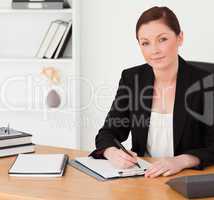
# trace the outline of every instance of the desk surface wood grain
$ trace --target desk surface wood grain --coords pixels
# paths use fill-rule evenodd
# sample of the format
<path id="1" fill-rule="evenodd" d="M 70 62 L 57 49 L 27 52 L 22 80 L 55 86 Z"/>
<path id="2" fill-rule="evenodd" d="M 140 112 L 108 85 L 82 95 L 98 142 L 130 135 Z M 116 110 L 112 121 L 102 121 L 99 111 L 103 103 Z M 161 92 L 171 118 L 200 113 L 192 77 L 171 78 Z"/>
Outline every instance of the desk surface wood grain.
<path id="1" fill-rule="evenodd" d="M 140 177 L 120 179 L 117 179 L 109 181 L 101 182 L 83 173 L 68 165 L 64 176 L 59 178 L 41 178 L 19 177 L 10 177 L 8 174 L 8 170 L 15 159 L 15 155 L 14 157 L 0 158 L 0 200 L 14 200 L 12 199 L 20 200 L 84 200 L 121 200 L 147 200 L 181 200 L 185 198 L 170 188 L 170 187 L 164 183 L 171 178 L 179 176 L 213 173 L 214 173 L 214 167 L 210 167 L 203 171 L 189 170 L 185 170 L 178 175 L 167 177 L 160 177 L 152 179 L 148 178 Z M 89 154 L 86 152 L 76 150 L 43 146 L 36 146 L 36 153 L 64 153 L 68 154 L 70 158 L 74 158 L 78 156 L 85 156 Z M 152 163 L 156 159 L 149 158 L 144 158 Z"/>

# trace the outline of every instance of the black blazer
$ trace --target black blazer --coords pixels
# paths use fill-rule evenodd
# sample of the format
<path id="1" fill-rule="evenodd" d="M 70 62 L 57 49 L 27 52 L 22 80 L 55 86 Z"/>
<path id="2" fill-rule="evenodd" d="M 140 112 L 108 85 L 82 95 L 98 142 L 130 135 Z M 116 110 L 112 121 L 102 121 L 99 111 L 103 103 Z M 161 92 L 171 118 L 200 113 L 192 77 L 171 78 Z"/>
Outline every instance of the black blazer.
<path id="1" fill-rule="evenodd" d="M 214 128 L 212 116 L 214 115 L 213 104 L 214 106 L 213 95 L 213 88 L 207 93 L 202 91 L 201 88 L 214 86 L 213 76 L 208 72 L 202 70 L 194 66 L 190 65 L 179 56 L 179 64 L 177 78 L 176 90 L 173 114 L 173 131 L 174 155 L 186 154 L 190 154 L 198 157 L 201 162 L 200 166 L 206 166 L 214 163 Z M 106 118 L 103 126 L 96 137 L 96 150 L 91 155 L 98 158 L 106 147 L 116 146 L 112 138 L 116 138 L 121 142 L 126 141 L 131 130 L 132 140 L 132 151 L 136 152 L 139 156 L 143 156 L 146 150 L 148 131 L 151 111 L 153 91 L 154 75 L 152 67 L 146 64 L 123 70 L 121 78 L 120 80 L 118 91 Z M 209 102 L 208 110 L 206 109 L 204 97 L 209 97 Z M 207 112 L 205 118 L 201 117 L 204 113 L 203 108 Z"/>

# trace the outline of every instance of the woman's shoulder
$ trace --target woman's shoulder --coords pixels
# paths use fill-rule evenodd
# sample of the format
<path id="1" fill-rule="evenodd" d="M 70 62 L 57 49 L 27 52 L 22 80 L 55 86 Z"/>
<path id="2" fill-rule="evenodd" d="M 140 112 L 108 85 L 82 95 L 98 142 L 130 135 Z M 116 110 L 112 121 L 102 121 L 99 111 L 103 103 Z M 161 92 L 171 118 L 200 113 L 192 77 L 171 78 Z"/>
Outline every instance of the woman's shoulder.
<path id="1" fill-rule="evenodd" d="M 124 81 L 128 84 L 132 84 L 136 82 L 137 81 L 144 79 L 148 79 L 148 78 L 153 76 L 153 72 L 151 67 L 146 63 L 144 64 L 143 64 L 127 68 L 122 71 L 122 75 L 121 76 Z"/>
<path id="2" fill-rule="evenodd" d="M 205 77 L 213 74 L 213 73 L 208 71 L 205 69 L 203 69 L 203 66 L 198 66 L 197 64 L 197 67 L 194 63 L 192 64 L 191 62 L 187 62 L 189 73 L 191 76 L 192 77 L 196 79 L 201 79 Z"/>
<path id="3" fill-rule="evenodd" d="M 130 77 L 129 78 L 135 75 L 142 75 L 147 72 L 152 72 L 152 70 L 150 66 L 146 63 L 144 64 L 143 64 L 127 68 L 122 71 L 122 76 L 128 77 L 126 76 Z"/>

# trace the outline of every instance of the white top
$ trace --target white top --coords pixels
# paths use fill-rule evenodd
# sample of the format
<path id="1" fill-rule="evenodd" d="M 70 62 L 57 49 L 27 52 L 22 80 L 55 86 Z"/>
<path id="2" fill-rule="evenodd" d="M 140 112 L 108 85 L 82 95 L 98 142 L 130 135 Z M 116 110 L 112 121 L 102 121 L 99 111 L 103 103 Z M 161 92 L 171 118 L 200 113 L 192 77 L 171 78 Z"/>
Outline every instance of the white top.
<path id="1" fill-rule="evenodd" d="M 149 156 L 156 157 L 172 157 L 174 156 L 173 137 L 173 114 L 171 113 L 164 114 L 156 112 L 151 112 L 150 120 L 150 124 L 148 134 L 147 145 L 147 149 Z"/>

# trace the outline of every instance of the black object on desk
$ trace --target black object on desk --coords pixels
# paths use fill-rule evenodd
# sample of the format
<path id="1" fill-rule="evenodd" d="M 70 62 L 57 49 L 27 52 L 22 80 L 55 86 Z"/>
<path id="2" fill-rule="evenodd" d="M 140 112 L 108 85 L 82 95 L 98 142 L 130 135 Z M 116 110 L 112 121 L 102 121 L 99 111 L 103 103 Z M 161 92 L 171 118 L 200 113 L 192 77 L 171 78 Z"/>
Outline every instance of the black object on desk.
<path id="1" fill-rule="evenodd" d="M 126 153 L 132 157 L 133 157 L 133 155 L 125 149 L 125 147 L 115 138 L 114 137 L 114 141 L 119 148 Z M 139 164 L 137 163 L 134 164 L 139 168 L 141 168 Z"/>
<path id="2" fill-rule="evenodd" d="M 214 174 L 207 174 L 205 175 L 201 175 L 185 176 L 174 178 L 165 183 L 171 187 L 171 188 L 180 193 L 184 196 L 188 198 L 196 198 L 209 197 L 213 197 L 214 195 Z"/>

